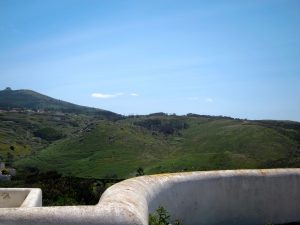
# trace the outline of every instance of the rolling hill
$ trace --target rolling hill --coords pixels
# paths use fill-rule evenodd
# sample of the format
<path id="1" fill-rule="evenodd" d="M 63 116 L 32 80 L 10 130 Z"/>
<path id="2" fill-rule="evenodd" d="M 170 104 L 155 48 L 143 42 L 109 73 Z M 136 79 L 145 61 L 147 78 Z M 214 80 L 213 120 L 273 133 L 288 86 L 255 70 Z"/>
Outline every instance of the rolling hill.
<path id="1" fill-rule="evenodd" d="M 48 111 L 52 112 L 75 113 L 94 114 L 108 118 L 115 119 L 122 117 L 115 113 L 109 111 L 88 107 L 78 105 L 60 100 L 52 98 L 34 91 L 30 90 L 12 90 L 10 87 L 0 91 L 0 109 L 4 110 L 17 109 L 28 109 L 37 111 L 38 110 Z"/>
<path id="2" fill-rule="evenodd" d="M 146 174 L 183 171 L 249 168 L 300 167 L 300 157 L 299 144 L 294 136 L 296 131 L 292 129 L 279 128 L 283 130 L 271 128 L 263 122 L 238 120 L 221 118 L 163 116 L 144 116 L 136 118 L 129 118 L 115 122 L 109 121 L 95 121 L 89 130 L 58 141 L 39 151 L 34 155 L 18 161 L 15 165 L 22 166 L 32 165 L 45 171 L 50 170 L 56 170 L 61 173 L 81 177 L 93 177 L 97 178 L 110 177 L 126 178 L 135 175 L 137 168 L 143 168 Z M 143 126 L 150 121 L 156 124 L 151 127 Z M 174 120 L 176 124 L 185 123 L 182 127 L 174 126 Z M 163 129 L 157 126 L 157 120 L 161 122 Z M 171 129 L 173 123 L 173 130 Z"/>
<path id="3" fill-rule="evenodd" d="M 11 101 L 18 96 L 29 98 L 23 107 L 27 109 L 33 109 L 37 106 L 45 104 L 45 109 L 52 108 L 46 113 L 40 113 L 23 111 L 15 112 L 0 112 L 0 157 L 11 164 L 19 170 L 28 167 L 36 167 L 42 171 L 56 171 L 65 175 L 86 178 L 124 178 L 135 176 L 138 168 L 142 168 L 146 174 L 183 171 L 252 168 L 300 167 L 300 123 L 289 121 L 255 121 L 235 119 L 227 117 L 219 117 L 190 114 L 183 116 L 170 115 L 159 113 L 141 116 L 120 117 L 112 112 L 112 117 L 101 116 L 97 113 L 90 113 L 92 109 L 58 101 L 31 91 L 16 91 L 6 90 L 1 92 L 0 99 L 2 108 L 14 107 L 23 105 Z M 4 95 L 11 95 L 10 100 L 2 100 L 3 92 L 15 92 Z M 80 113 L 76 110 L 64 114 L 64 107 L 71 109 L 79 107 Z M 107 112 L 100 109 L 99 112 Z"/>

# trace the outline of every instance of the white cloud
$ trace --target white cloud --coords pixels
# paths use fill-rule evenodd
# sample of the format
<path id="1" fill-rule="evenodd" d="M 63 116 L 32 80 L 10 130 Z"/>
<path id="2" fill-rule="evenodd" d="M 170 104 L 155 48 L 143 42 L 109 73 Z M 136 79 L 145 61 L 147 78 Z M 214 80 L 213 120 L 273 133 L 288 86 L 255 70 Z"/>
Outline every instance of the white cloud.
<path id="1" fill-rule="evenodd" d="M 124 95 L 124 93 L 109 94 L 97 93 L 93 93 L 92 92 L 91 97 L 96 98 L 98 98 L 105 99 L 118 97 Z"/>
<path id="2" fill-rule="evenodd" d="M 96 98 L 105 99 L 114 98 L 126 95 L 128 96 L 128 95 L 133 97 L 137 97 L 140 95 L 137 93 L 133 93 L 127 94 L 120 92 L 119 93 L 111 94 L 97 93 L 93 93 L 92 92 L 91 97 Z"/>
<path id="3" fill-rule="evenodd" d="M 205 101 L 210 103 L 214 101 L 213 100 L 212 98 L 205 98 Z"/>

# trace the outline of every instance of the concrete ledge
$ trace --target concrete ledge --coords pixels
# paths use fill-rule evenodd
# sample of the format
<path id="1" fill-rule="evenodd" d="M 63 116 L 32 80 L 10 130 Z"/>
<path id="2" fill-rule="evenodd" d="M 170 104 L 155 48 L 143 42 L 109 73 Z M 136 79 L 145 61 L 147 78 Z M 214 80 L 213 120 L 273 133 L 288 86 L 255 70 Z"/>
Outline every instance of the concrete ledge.
<path id="1" fill-rule="evenodd" d="M 40 189 L 38 188 L 1 188 L 0 191 L 0 208 L 7 208 L 28 207 L 41 207 L 42 205 L 42 193 Z"/>
<path id="2" fill-rule="evenodd" d="M 41 189 L 37 188 L 32 188 L 28 190 L 30 191 L 29 192 L 27 196 L 20 207 L 42 207 L 42 193 Z"/>
<path id="3" fill-rule="evenodd" d="M 241 170 L 198 172 L 153 175 L 129 179 L 114 185 L 107 189 L 96 206 L 74 206 L 58 207 L 14 208 L 0 209 L 0 224 L 27 224 L 88 224 L 111 225 L 147 225 L 149 212 L 153 212 L 160 205 L 166 208 L 174 219 L 180 219 L 183 225 L 264 225 L 268 223 L 284 223 L 300 221 L 300 169 L 270 169 L 268 170 Z"/>

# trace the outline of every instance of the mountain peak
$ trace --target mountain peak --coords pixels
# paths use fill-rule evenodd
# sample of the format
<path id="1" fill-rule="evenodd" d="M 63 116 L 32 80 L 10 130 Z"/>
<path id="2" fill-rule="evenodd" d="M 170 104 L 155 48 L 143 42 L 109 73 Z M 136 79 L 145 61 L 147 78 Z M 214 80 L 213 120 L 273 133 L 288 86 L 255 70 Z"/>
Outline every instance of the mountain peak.
<path id="1" fill-rule="evenodd" d="M 41 110 L 52 112 L 75 113 L 79 113 L 86 114 L 84 113 L 92 114 L 101 115 L 107 118 L 115 119 L 121 117 L 121 116 L 115 113 L 105 110 L 88 107 L 78 105 L 50 97 L 31 90 L 23 89 L 17 90 L 13 90 L 8 87 L 1 91 L 0 92 L 0 109 L 4 110 L 19 109 L 28 109 L 36 111 Z"/>

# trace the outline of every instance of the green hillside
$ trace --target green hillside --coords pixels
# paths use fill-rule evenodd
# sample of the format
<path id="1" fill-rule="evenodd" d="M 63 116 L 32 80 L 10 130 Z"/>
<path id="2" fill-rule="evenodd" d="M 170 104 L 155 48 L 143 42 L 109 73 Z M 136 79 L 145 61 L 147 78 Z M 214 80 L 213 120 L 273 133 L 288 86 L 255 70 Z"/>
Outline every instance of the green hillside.
<path id="1" fill-rule="evenodd" d="M 163 113 L 157 113 L 144 116 L 133 116 L 123 117 L 112 112 L 80 106 L 54 99 L 44 95 L 28 90 L 15 90 L 7 89 L 0 92 L 0 147 L 0 160 L 16 167 L 19 171 L 23 168 L 35 167 L 44 172 L 54 170 L 68 176 L 87 178 L 124 178 L 135 176 L 138 168 L 147 174 L 183 171 L 252 168 L 300 167 L 300 123 L 289 121 L 254 121 L 235 119 L 227 117 L 218 117 L 189 114 L 185 116 L 168 115 Z"/>
<path id="2" fill-rule="evenodd" d="M 130 117 L 116 122 L 102 120 L 94 122 L 88 131 L 78 133 L 55 142 L 31 156 L 17 161 L 14 165 L 21 167 L 30 165 L 45 171 L 50 170 L 56 170 L 62 173 L 80 177 L 92 177 L 96 178 L 113 177 L 125 178 L 135 175 L 137 168 L 142 167 L 146 174 L 195 170 L 204 170 L 250 168 L 295 167 L 300 167 L 300 155 L 298 138 L 300 124 L 295 122 L 261 121 L 252 121 L 236 120 L 228 118 L 200 116 L 170 116 L 157 114 L 159 115 Z"/>
<path id="3" fill-rule="evenodd" d="M 2 112 L 0 115 L 0 160 L 8 162 L 14 161 L 27 156 L 35 154 L 38 151 L 46 147 L 53 142 L 57 140 L 69 137 L 73 133 L 87 126 L 92 122 L 94 117 L 88 115 L 78 114 L 80 115 L 71 114 L 51 113 L 53 114 L 46 113 L 42 114 L 33 112 L 29 113 L 21 112 Z"/>

